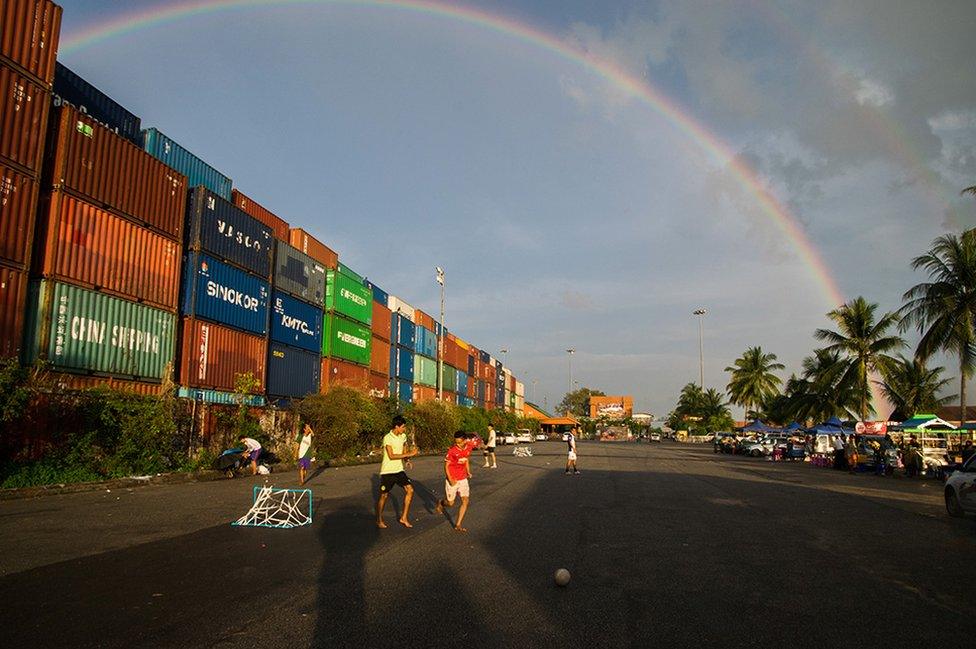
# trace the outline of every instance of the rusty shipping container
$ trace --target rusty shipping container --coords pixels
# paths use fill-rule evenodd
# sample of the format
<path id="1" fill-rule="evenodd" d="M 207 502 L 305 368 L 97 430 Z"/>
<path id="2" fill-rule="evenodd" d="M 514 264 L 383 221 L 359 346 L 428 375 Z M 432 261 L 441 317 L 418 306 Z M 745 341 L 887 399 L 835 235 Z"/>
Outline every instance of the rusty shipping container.
<path id="1" fill-rule="evenodd" d="M 42 199 L 38 222 L 38 252 L 33 265 L 35 274 L 136 300 L 174 312 L 178 304 L 182 249 L 179 243 L 60 191 L 55 191 Z"/>
<path id="2" fill-rule="evenodd" d="M 0 165 L 0 260 L 9 266 L 26 269 L 29 262 L 35 227 L 39 183 L 31 177 L 4 165 Z"/>
<path id="3" fill-rule="evenodd" d="M 370 358 L 370 369 L 375 372 L 381 373 L 388 377 L 390 373 L 390 343 L 374 338 L 371 343 Z"/>
<path id="4" fill-rule="evenodd" d="M 231 202 L 235 206 L 270 228 L 271 228 L 276 238 L 282 241 L 288 242 L 290 235 L 290 227 L 288 223 L 278 216 L 241 192 L 237 189 L 233 189 Z"/>
<path id="5" fill-rule="evenodd" d="M 53 383 L 63 390 L 81 391 L 103 387 L 145 396 L 158 396 L 162 391 L 162 384 L 127 380 L 114 377 L 94 376 L 53 372 L 49 375 Z"/>
<path id="6" fill-rule="evenodd" d="M 368 389 L 369 381 L 369 368 L 333 358 L 322 358 L 321 392 L 326 393 L 330 387 L 343 386 L 363 390 Z"/>
<path id="7" fill-rule="evenodd" d="M 432 332 L 436 331 L 437 327 L 437 322 L 433 317 L 418 309 L 415 312 L 414 323 L 425 327 Z"/>
<path id="8" fill-rule="evenodd" d="M 45 136 L 47 131 L 48 113 L 50 109 L 50 93 L 25 76 L 6 66 L 0 64 L 0 126 L 0 158 L 23 168 L 36 177 L 40 174 L 43 157 Z"/>
<path id="9" fill-rule="evenodd" d="M 250 372 L 258 381 L 254 394 L 264 393 L 268 347 L 265 339 L 227 327 L 206 322 L 192 318 L 183 318 L 180 353 L 180 370 L 177 383 L 184 386 L 233 392 L 237 375 Z"/>
<path id="10" fill-rule="evenodd" d="M 379 339 L 389 342 L 390 340 L 392 325 L 392 313 L 388 308 L 373 300 L 372 307 L 372 316 L 371 329 L 374 340 Z"/>
<path id="11" fill-rule="evenodd" d="M 53 81 L 59 40 L 62 11 L 61 7 L 48 0 L 3 0 L 0 4 L 0 58 L 25 71 L 46 87 L 50 88 Z"/>
<path id="12" fill-rule="evenodd" d="M 49 143 L 53 187 L 78 195 L 95 204 L 159 231 L 177 240 L 182 240 L 187 191 L 186 178 L 128 141 L 72 107 L 64 105 L 55 109 L 53 141 Z"/>
<path id="13" fill-rule="evenodd" d="M 381 373 L 371 372 L 370 374 L 369 381 L 370 395 L 379 398 L 385 398 L 389 396 L 390 381 L 389 377 Z"/>
<path id="14" fill-rule="evenodd" d="M 336 269 L 338 266 L 338 256 L 336 252 L 300 228 L 292 228 L 289 233 L 289 244 L 301 251 L 320 263 L 327 269 Z"/>
<path id="15" fill-rule="evenodd" d="M 18 357 L 22 347 L 27 290 L 27 272 L 0 266 L 0 358 Z"/>

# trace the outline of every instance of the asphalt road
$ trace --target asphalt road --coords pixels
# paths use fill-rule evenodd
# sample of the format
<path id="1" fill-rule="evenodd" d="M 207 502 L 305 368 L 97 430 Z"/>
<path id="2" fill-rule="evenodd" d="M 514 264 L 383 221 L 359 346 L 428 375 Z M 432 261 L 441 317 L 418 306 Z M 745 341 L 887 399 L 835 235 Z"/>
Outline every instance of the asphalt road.
<path id="1" fill-rule="evenodd" d="M 439 458 L 419 458 L 410 474 L 417 487 L 409 530 L 398 525 L 388 503 L 386 531 L 373 525 L 376 465 L 320 471 L 311 482 L 316 510 L 313 525 L 291 530 L 232 527 L 229 523 L 247 511 L 255 478 L 84 493 L 0 502 L 0 643 L 7 647 L 347 646 L 364 647 L 497 646 L 700 646 L 811 647 L 863 644 L 894 646 L 970 645 L 976 608 L 976 521 L 945 516 L 939 483 L 849 474 L 803 465 L 712 455 L 710 446 L 581 443 L 579 476 L 563 475 L 564 445 L 536 442 L 534 458 L 514 458 L 501 446 L 498 470 L 475 469 L 466 535 L 454 532 L 448 520 L 433 513 L 434 495 L 443 489 Z M 551 574 L 563 566 L 574 575 L 566 588 L 555 587 Z M 271 475 L 275 486 L 295 486 L 296 473 Z"/>

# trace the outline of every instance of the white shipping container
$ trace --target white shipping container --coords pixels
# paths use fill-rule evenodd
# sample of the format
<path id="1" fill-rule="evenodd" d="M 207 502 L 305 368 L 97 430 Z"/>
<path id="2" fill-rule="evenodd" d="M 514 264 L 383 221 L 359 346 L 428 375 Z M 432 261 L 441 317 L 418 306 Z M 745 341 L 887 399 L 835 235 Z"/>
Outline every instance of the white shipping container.
<path id="1" fill-rule="evenodd" d="M 411 306 L 396 296 L 389 295 L 387 307 L 394 313 L 399 313 L 412 322 L 415 322 L 415 309 Z"/>
<path id="2" fill-rule="evenodd" d="M 522 397 L 524 402 L 525 388 L 524 383 L 516 380 L 515 387 L 515 392 L 518 397 Z"/>

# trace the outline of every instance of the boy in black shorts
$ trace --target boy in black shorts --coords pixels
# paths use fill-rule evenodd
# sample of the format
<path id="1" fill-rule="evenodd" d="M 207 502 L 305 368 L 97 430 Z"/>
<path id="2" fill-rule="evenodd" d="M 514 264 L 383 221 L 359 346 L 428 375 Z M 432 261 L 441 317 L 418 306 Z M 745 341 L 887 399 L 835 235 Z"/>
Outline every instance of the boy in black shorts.
<path id="1" fill-rule="evenodd" d="M 383 454 L 380 472 L 380 493 L 377 505 L 377 528 L 387 528 L 382 519 L 382 513 L 390 491 L 394 485 L 399 485 L 404 489 L 405 495 L 402 513 L 398 522 L 408 528 L 413 527 L 408 518 L 408 514 L 413 494 L 413 488 L 404 470 L 403 460 L 418 455 L 417 448 L 404 452 L 405 439 L 406 421 L 401 415 L 393 418 L 393 428 L 383 439 Z"/>

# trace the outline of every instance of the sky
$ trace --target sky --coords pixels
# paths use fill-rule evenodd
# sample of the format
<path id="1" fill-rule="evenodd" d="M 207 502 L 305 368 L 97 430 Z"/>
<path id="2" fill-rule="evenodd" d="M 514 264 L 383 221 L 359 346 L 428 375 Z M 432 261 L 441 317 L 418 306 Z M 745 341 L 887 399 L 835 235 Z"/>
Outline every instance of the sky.
<path id="1" fill-rule="evenodd" d="M 636 409 L 666 417 L 683 385 L 699 380 L 699 328 L 701 324 L 705 386 L 724 390 L 730 376 L 723 370 L 752 345 L 779 356 L 784 381 L 818 345 L 814 330 L 832 326 L 825 313 L 862 294 L 882 311 L 899 308 L 903 292 L 926 278 L 910 265 L 938 236 L 976 226 L 976 201 L 959 190 L 976 183 L 976 3 L 963 2 L 733 1 L 501 0 L 438 4 L 483 16 L 465 21 L 456 13 L 373 2 L 238 2 L 88 39 L 111 22 L 210 3 L 149 0 L 63 0 L 61 61 L 133 112 L 230 176 L 237 188 L 337 250 L 342 262 L 417 308 L 436 315 L 440 304 L 433 266 L 446 270 L 446 326 L 459 336 L 503 361 L 525 383 L 528 400 L 553 408 L 572 385 L 634 396 Z M 951 357 L 942 359 L 955 387 L 959 386 Z"/>

